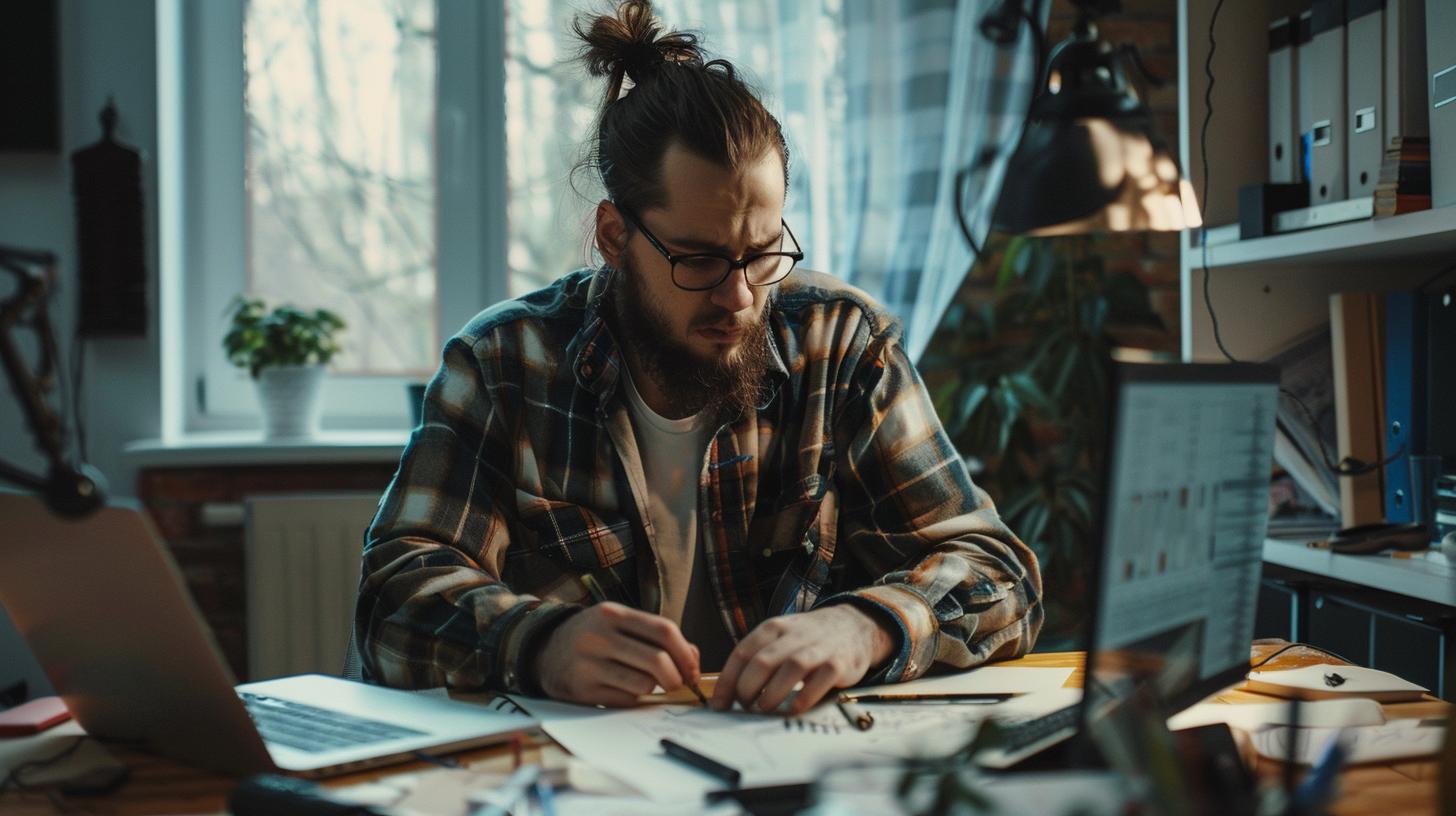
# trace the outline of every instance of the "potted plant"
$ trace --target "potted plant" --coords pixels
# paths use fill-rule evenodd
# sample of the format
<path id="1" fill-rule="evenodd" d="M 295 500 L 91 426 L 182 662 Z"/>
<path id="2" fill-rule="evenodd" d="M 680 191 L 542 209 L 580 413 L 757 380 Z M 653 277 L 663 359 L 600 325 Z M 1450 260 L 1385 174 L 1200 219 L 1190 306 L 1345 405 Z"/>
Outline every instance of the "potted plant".
<path id="1" fill-rule="evenodd" d="M 321 408 L 319 396 L 326 365 L 340 350 L 335 335 L 347 326 L 335 313 L 322 309 L 307 311 L 284 305 L 269 311 L 262 300 L 237 296 L 230 307 L 232 325 L 222 341 L 230 362 L 249 371 L 257 386 L 257 393 L 264 417 L 265 439 L 309 437 L 318 431 Z"/>
<path id="2" fill-rule="evenodd" d="M 1134 274 L 1107 270 L 1097 236 L 999 239 L 987 248 L 988 262 L 981 269 L 994 274 L 994 281 L 970 279 L 947 311 L 919 364 L 951 440 L 972 465 L 975 480 L 991 494 L 1007 524 L 1038 553 L 1047 587 L 1046 622 L 1038 649 L 1080 648 L 1087 591 L 1088 555 L 1100 482 L 1098 463 L 1103 452 L 1110 348 L 1166 332 L 1161 319 L 1151 308 L 1148 289 Z"/>

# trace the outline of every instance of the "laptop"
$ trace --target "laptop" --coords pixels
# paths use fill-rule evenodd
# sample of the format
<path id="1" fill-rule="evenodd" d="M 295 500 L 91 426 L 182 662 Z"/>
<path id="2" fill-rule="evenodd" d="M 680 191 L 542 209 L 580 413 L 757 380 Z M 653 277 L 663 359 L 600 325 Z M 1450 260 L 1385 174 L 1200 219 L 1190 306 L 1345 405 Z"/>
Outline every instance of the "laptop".
<path id="1" fill-rule="evenodd" d="M 113 504 L 80 521 L 53 516 L 38 498 L 0 493 L 0 600 L 74 717 L 91 736 L 125 743 L 187 763 L 237 776 L 272 771 L 316 778 L 411 759 L 421 752 L 445 752 L 505 742 L 537 725 L 525 715 L 419 693 L 383 688 L 317 674 L 281 678 L 237 686 L 185 588 L 178 569 L 143 512 Z"/>
<path id="2" fill-rule="evenodd" d="M 1004 769 L 1090 730 L 1095 720 L 1139 685 L 1147 686 L 1169 716 L 1242 679 L 1247 672 L 1261 575 L 1279 384 L 1278 367 L 1254 364 L 1117 364 L 1113 366 L 1094 565 L 1083 694 L 1070 693 L 1067 704 L 1041 716 L 998 720 L 1005 736 L 1000 745 L 977 756 L 978 765 Z"/>

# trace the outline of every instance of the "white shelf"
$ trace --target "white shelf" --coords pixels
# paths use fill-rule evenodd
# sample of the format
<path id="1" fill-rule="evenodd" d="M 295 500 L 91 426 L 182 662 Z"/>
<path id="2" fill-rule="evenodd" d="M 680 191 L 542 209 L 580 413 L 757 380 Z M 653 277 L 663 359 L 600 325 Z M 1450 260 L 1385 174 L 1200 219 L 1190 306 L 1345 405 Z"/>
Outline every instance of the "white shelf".
<path id="1" fill-rule="evenodd" d="M 1456 207 L 1445 207 L 1380 219 L 1369 219 L 1297 232 L 1210 246 L 1208 252 L 1208 267 L 1256 266 L 1332 265 L 1395 261 L 1426 258 L 1447 262 L 1456 252 Z M 1193 247 L 1184 255 L 1188 268 L 1202 268 L 1201 248 Z"/>
<path id="2" fill-rule="evenodd" d="M 1307 547 L 1303 542 L 1266 539 L 1264 549 L 1265 562 L 1354 584 L 1449 606 L 1456 607 L 1456 565 L 1439 553 L 1430 553 L 1407 558 L 1397 558 L 1384 555 L 1345 555 Z"/>
<path id="3" fill-rule="evenodd" d="M 389 463 L 398 462 L 410 434 L 408 430 L 392 431 L 325 431 L 314 437 L 284 441 L 263 439 L 261 431 L 245 432 L 215 432 L 191 434 L 176 440 L 147 439 L 130 443 L 124 448 L 127 459 L 141 467 L 180 467 Z"/>

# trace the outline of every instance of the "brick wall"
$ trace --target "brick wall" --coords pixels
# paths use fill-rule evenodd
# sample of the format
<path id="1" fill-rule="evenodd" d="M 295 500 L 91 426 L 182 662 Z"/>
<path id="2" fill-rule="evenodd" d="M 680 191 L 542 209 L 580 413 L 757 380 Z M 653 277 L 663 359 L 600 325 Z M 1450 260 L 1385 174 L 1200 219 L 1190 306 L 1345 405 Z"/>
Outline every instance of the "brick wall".
<path id="1" fill-rule="evenodd" d="M 208 521 L 203 510 L 207 505 L 237 505 L 250 495 L 346 491 L 385 491 L 396 467 L 395 463 L 309 466 L 158 468 L 143 469 L 138 479 L 138 495 L 175 558 L 201 614 L 212 629 L 223 656 L 240 682 L 248 679 L 244 531 L 241 522 Z M 361 548 L 363 527 L 368 519 L 361 520 Z"/>

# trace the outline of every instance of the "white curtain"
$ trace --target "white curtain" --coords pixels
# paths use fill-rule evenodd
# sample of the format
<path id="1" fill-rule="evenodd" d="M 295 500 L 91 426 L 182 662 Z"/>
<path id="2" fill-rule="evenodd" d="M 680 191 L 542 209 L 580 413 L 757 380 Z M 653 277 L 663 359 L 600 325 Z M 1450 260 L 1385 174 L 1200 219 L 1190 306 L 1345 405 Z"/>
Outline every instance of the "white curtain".
<path id="1" fill-rule="evenodd" d="M 668 26 L 701 30 L 709 49 L 746 70 L 786 129 L 791 151 L 791 187 L 786 217 L 806 250 L 808 266 L 832 273 L 872 293 L 904 321 L 906 350 L 917 359 L 972 263 L 972 254 L 955 219 L 954 188 L 957 171 L 973 162 L 989 147 L 999 147 L 999 159 L 974 176 L 963 201 L 979 244 L 984 241 L 995 196 L 1034 82 L 1034 51 L 1029 34 L 1013 49 L 999 50 L 980 36 L 977 25 L 994 0 L 739 0 L 731 3 L 702 0 L 657 0 L 658 14 Z"/>

